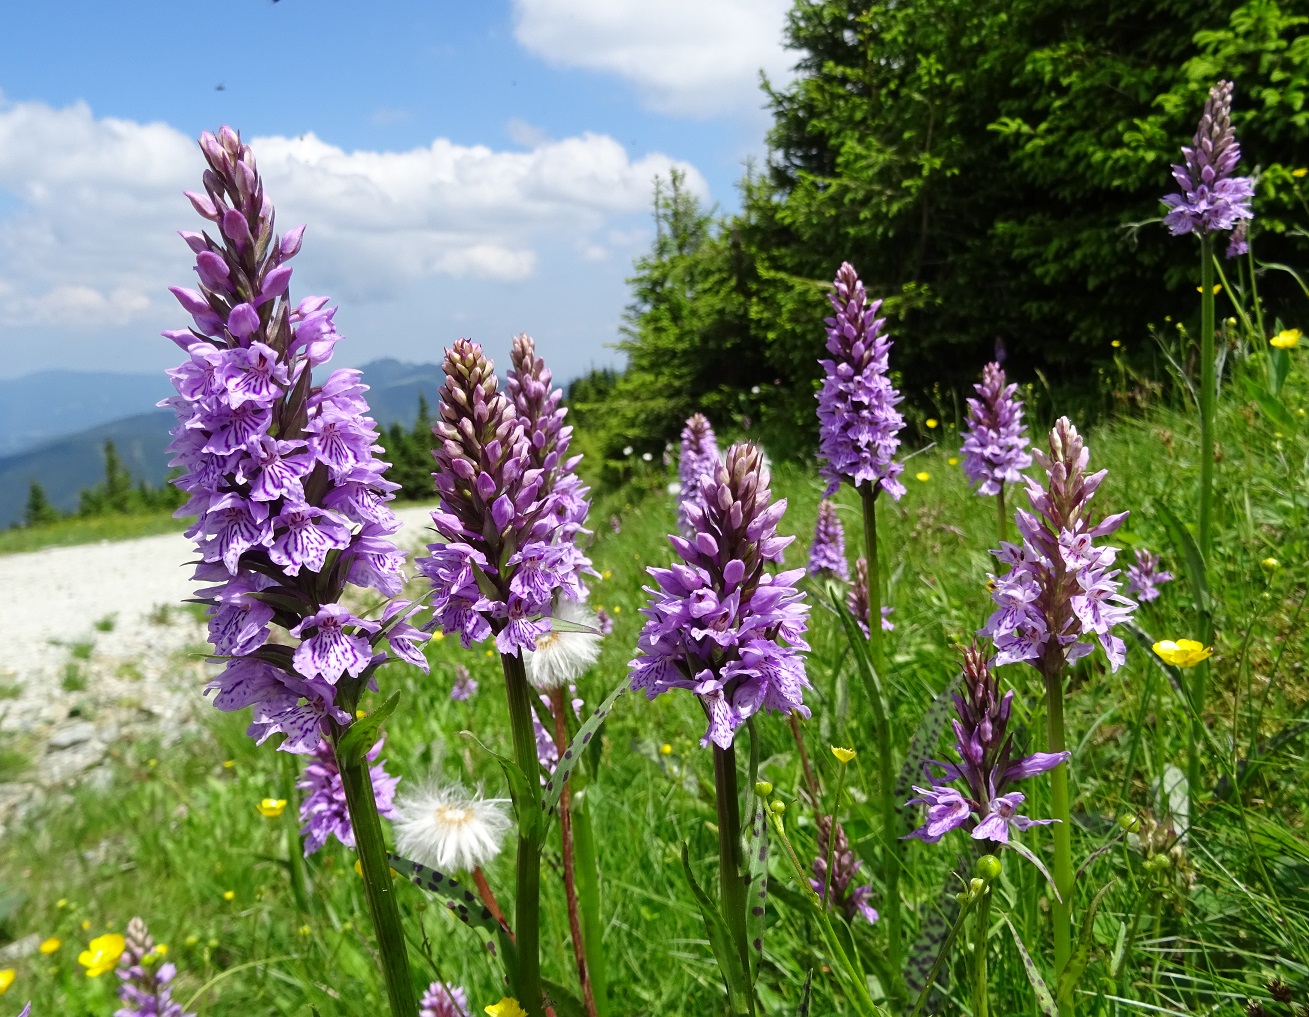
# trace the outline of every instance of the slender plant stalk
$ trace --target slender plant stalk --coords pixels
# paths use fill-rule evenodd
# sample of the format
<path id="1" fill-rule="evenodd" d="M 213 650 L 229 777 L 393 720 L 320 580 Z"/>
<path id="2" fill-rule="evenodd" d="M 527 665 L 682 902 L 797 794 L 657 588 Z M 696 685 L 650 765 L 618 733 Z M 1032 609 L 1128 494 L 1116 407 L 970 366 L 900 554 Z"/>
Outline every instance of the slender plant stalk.
<path id="1" fill-rule="evenodd" d="M 565 782 L 561 792 L 558 810 L 560 822 L 564 882 L 570 931 L 583 1000 L 588 1017 L 598 1017 L 590 975 L 580 912 L 576 876 L 570 780 Z M 554 738 L 558 754 L 562 758 L 568 746 L 566 706 L 563 688 L 556 688 L 551 691 L 550 702 L 554 723 Z"/>
<path id="2" fill-rule="evenodd" d="M 830 889 L 833 876 L 834 854 L 837 837 L 837 817 L 840 807 L 841 798 L 845 788 L 847 776 L 847 763 L 839 763 L 835 792 L 829 807 L 828 845 L 822 897 L 822 904 L 825 910 L 830 909 Z"/>
<path id="3" fill-rule="evenodd" d="M 1061 974 L 1071 957 L 1071 916 L 1074 875 L 1071 851 L 1070 806 L 1067 763 L 1062 763 L 1050 771 L 1053 827 L 1054 851 L 1053 876 L 1061 901 L 1051 901 L 1051 913 L 1053 925 L 1055 970 Z M 1052 675 L 1046 675 L 1047 726 L 1047 751 L 1053 753 L 1062 752 L 1065 746 L 1063 674 L 1061 668 Z M 1075 1006 L 1071 1000 L 1060 1006 L 1060 1017 L 1071 1017 Z"/>
<path id="4" fill-rule="evenodd" d="M 544 1017 L 540 963 L 540 856 L 542 843 L 539 801 L 533 794 L 515 803 L 516 808 L 531 810 L 528 816 L 519 815 L 516 865 L 515 928 L 518 961 L 515 987 L 519 1003 L 530 1017 Z M 531 690 L 526 678 L 523 661 L 520 655 L 500 654 L 505 680 L 515 761 L 531 785 L 535 785 L 540 766 L 532 721 Z"/>
<path id="5" fill-rule="evenodd" d="M 478 890 L 480 899 L 492 916 L 501 927 L 511 942 L 516 942 L 516 938 L 503 912 L 498 903 L 481 867 L 477 866 L 472 873 L 474 883 Z"/>
<path id="6" fill-rule="evenodd" d="M 1004 484 L 1002 482 L 997 497 L 997 516 L 999 540 L 1004 543 L 1008 538 L 1008 519 L 1006 505 Z"/>
<path id="7" fill-rule="evenodd" d="M 900 873 L 902 844 L 900 840 L 894 788 L 895 777 L 893 751 L 886 708 L 888 704 L 882 703 L 875 689 L 869 689 L 879 721 L 878 741 L 880 794 L 883 825 L 882 857 L 884 894 L 883 903 L 888 933 L 887 967 L 898 979 L 902 978 L 902 918 L 898 885 Z M 886 672 L 881 622 L 882 592 L 877 540 L 875 507 L 876 491 L 866 484 L 859 488 L 862 499 L 866 557 L 868 565 L 869 639 L 871 655 L 879 682 L 885 680 Z M 892 995 L 902 996 L 898 980 Z"/>
<path id="8" fill-rule="evenodd" d="M 1264 349 L 1264 342 L 1267 337 L 1263 315 L 1262 305 L 1257 291 L 1257 274 L 1255 261 L 1253 255 L 1253 242 L 1248 240 L 1247 259 L 1250 281 L 1251 302 L 1256 316 L 1257 333 L 1256 348 Z"/>
<path id="9" fill-rule="evenodd" d="M 418 1007 L 410 972 L 404 931 L 396 901 L 382 828 L 377 810 L 369 763 L 362 757 L 349 764 L 338 758 L 341 779 L 355 836 L 367 902 L 377 938 L 380 958 L 392 1017 L 417 1017 Z"/>
<path id="10" fill-rule="evenodd" d="M 809 759 L 801 731 L 798 712 L 793 710 L 789 715 L 790 728 L 797 747 L 807 788 L 816 807 L 820 799 L 820 788 Z"/>
<path id="11" fill-rule="evenodd" d="M 1201 448 L 1199 506 L 1199 549 L 1207 562 L 1211 551 L 1214 454 L 1215 441 L 1214 428 L 1216 385 L 1215 320 L 1213 248 L 1213 239 L 1207 235 L 1202 237 L 1200 350 L 1201 372 L 1199 406 L 1200 414 Z"/>
<path id="12" fill-rule="evenodd" d="M 299 824 L 299 812 L 296 780 L 298 772 L 296 758 L 292 753 L 278 753 L 282 757 L 283 793 L 288 805 L 284 815 L 289 872 L 294 897 L 302 914 L 309 914 L 311 890 L 304 863 L 304 853 Z"/>
<path id="13" fill-rule="evenodd" d="M 578 895 L 581 910 L 584 944 L 597 1017 L 607 1017 L 609 1010 L 607 972 L 603 943 L 603 926 L 600 914 L 600 890 L 598 857 L 595 847 L 588 794 L 584 793 L 573 797 L 573 829 Z"/>
<path id="14" fill-rule="evenodd" d="M 742 851 L 737 770 L 734 744 L 725 749 L 714 745 L 714 760 L 719 846 L 720 909 L 732 939 L 731 948 L 738 952 L 743 971 L 750 972 L 750 965 L 746 924 L 746 888 L 742 873 Z M 753 991 L 746 987 L 748 1013 L 754 1014 Z M 732 1000 L 734 1008 L 738 1001 Z"/>
<path id="15" fill-rule="evenodd" d="M 984 889 L 978 902 L 975 920 L 975 933 L 973 975 L 973 1006 L 972 1017 L 988 1017 L 989 1011 L 988 978 L 988 950 L 989 914 L 992 890 L 989 886 Z"/>

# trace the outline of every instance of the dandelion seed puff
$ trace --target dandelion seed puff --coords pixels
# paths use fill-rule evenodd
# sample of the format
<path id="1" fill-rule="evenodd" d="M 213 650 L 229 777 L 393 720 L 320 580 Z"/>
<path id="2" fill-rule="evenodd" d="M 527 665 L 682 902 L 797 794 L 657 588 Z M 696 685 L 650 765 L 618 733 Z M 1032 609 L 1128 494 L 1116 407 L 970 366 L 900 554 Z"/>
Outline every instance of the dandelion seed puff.
<path id="1" fill-rule="evenodd" d="M 503 799 L 488 799 L 459 785 L 429 784 L 396 801 L 397 818 L 393 824 L 398 854 L 437 870 L 469 871 L 483 866 L 498 855 L 511 821 Z"/>
<path id="2" fill-rule="evenodd" d="M 535 650 L 524 655 L 527 677 L 533 686 L 544 691 L 560 688 L 584 674 L 596 661 L 599 655 L 601 639 L 599 618 L 590 608 L 570 598 L 561 598 L 553 613 L 553 618 L 574 625 L 585 626 L 595 631 L 565 631 L 555 628 L 537 637 Z"/>

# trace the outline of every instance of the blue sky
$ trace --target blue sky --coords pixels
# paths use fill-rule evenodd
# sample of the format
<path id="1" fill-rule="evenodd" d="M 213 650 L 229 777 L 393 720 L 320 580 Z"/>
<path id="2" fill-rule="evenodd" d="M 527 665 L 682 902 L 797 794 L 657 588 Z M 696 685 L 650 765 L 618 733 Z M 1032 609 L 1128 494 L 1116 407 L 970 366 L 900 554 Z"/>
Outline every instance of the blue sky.
<path id="1" fill-rule="evenodd" d="M 610 362 L 632 258 L 649 244 L 649 187 L 652 176 L 679 164 L 706 199 L 731 208 L 744 158 L 760 154 L 767 121 L 757 83 L 760 68 L 783 78 L 792 59 L 780 46 L 786 0 L 509 0 L 505 2 L 292 0 L 230 0 L 22 5 L 9 10 L 0 44 L 0 339 L 3 377 L 56 366 L 148 371 L 165 365 L 174 355 L 157 331 L 184 323 L 164 289 L 191 277 L 186 251 L 170 231 L 198 225 L 178 190 L 197 185 L 201 162 L 187 142 L 203 129 L 231 122 L 253 143 L 284 224 L 309 223 L 295 292 L 328 292 L 341 303 L 342 364 L 388 355 L 413 360 L 438 360 L 441 344 L 468 333 L 500 352 L 515 331 L 531 331 L 562 377 Z"/>

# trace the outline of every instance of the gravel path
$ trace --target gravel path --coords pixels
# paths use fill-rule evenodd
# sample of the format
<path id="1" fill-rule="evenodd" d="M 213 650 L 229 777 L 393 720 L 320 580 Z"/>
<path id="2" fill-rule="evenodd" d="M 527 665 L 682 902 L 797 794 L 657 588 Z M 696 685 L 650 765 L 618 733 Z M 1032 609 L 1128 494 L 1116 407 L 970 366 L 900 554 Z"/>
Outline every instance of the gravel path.
<path id="1" fill-rule="evenodd" d="M 182 602 L 193 593 L 191 542 L 179 533 L 0 556 L 0 733 L 32 759 L 31 772 L 10 784 L 0 783 L 0 824 L 15 803 L 27 799 L 34 788 L 49 788 L 84 776 L 103 761 L 109 745 L 126 733 L 138 737 L 157 733 L 166 744 L 194 724 L 197 707 L 207 708 L 201 695 L 207 672 L 205 630 L 200 613 Z M 430 508 L 406 507 L 397 512 L 405 526 L 400 533 L 401 544 L 411 549 L 421 543 Z"/>

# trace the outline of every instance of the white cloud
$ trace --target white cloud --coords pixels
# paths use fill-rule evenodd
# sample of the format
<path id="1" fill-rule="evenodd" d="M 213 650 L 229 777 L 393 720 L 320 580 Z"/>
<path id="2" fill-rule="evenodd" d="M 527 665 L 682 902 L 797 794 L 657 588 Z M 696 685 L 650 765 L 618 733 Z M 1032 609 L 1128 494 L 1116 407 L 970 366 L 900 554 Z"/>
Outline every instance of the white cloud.
<path id="1" fill-rule="evenodd" d="M 695 168 L 654 153 L 634 161 L 612 137 L 590 133 L 557 141 L 543 140 L 524 153 L 458 145 L 444 139 L 404 152 L 345 151 L 312 135 L 249 139 L 284 228 L 301 221 L 309 224 L 302 261 L 316 283 L 342 299 L 382 300 L 427 277 L 521 281 L 537 272 L 539 247 L 563 241 L 579 252 L 593 245 L 624 219 L 649 207 L 652 178 L 679 166 L 702 196 L 708 189 Z M 203 226 L 179 192 L 198 188 L 203 163 L 193 140 L 170 126 L 96 117 L 84 103 L 57 110 L 39 103 L 0 102 L 0 189 L 18 198 L 18 209 L 0 217 L 0 324 L 86 329 L 160 319 L 164 308 L 175 318 L 165 286 L 192 280 L 189 254 L 174 232 Z"/>
<path id="2" fill-rule="evenodd" d="M 506 123 L 506 133 L 512 142 L 523 147 L 534 148 L 544 144 L 550 140 L 550 136 L 545 130 L 515 116 Z"/>
<path id="3" fill-rule="evenodd" d="M 758 86 L 760 69 L 775 83 L 789 80 L 796 55 L 783 49 L 783 30 L 790 0 L 515 0 L 515 36 L 524 47 L 553 64 L 612 73 L 634 82 L 648 105 L 663 113 L 699 116 L 758 109 L 764 100 Z"/>

